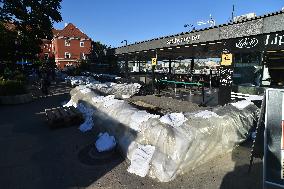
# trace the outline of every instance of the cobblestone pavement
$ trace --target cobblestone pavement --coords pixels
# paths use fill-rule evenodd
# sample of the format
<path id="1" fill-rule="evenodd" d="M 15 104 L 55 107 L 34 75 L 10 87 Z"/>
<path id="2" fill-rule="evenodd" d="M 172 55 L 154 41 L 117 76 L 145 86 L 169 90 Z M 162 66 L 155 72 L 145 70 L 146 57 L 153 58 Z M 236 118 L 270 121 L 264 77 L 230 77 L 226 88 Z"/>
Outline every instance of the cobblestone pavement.
<path id="1" fill-rule="evenodd" d="M 191 188 L 203 188 L 201 189 L 219 188 L 223 189 L 230 188 L 254 189 L 261 188 L 262 166 L 261 161 L 257 160 L 251 174 L 247 173 L 249 158 L 249 147 L 245 146 L 238 147 L 231 153 L 218 157 L 196 169 L 176 178 L 174 181 L 167 183 L 160 183 L 148 177 L 143 178 L 130 174 L 126 171 L 129 163 L 119 156 L 115 159 L 110 159 L 97 164 L 88 165 L 81 162 L 78 154 L 88 145 L 93 144 L 98 133 L 96 129 L 87 133 L 81 133 L 76 126 L 60 129 L 53 130 L 49 129 L 44 119 L 44 111 L 45 109 L 59 106 L 63 101 L 69 100 L 68 91 L 65 86 L 56 85 L 52 90 L 57 91 L 66 90 L 63 94 L 51 93 L 52 95 L 35 99 L 33 102 L 27 104 L 8 106 L 0 106 L 0 147 L 1 151 L 0 156 L 0 188 L 6 189 L 23 188 L 33 189 L 82 188 Z"/>

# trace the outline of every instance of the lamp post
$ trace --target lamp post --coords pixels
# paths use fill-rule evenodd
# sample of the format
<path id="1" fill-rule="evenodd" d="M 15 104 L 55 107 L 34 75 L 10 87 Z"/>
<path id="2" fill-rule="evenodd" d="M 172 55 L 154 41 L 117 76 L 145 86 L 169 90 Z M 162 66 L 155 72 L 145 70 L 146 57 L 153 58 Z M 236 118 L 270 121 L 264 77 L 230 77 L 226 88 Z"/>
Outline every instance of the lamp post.
<path id="1" fill-rule="evenodd" d="M 125 42 L 126 47 L 128 45 L 128 41 L 127 40 L 124 40 L 120 42 L 123 43 Z"/>
<path id="2" fill-rule="evenodd" d="M 125 73 L 125 78 L 128 79 L 128 74 L 129 76 L 128 71 L 129 71 L 128 68 L 128 58 L 126 53 L 125 58 L 125 71 L 124 69 Z M 128 41 L 127 40 L 124 40 L 120 42 L 123 43 L 125 42 L 126 47 L 128 45 Z"/>
<path id="3" fill-rule="evenodd" d="M 195 29 L 194 25 L 192 24 L 185 24 L 184 27 L 185 28 L 189 27 L 189 32 L 192 31 L 196 30 Z"/>

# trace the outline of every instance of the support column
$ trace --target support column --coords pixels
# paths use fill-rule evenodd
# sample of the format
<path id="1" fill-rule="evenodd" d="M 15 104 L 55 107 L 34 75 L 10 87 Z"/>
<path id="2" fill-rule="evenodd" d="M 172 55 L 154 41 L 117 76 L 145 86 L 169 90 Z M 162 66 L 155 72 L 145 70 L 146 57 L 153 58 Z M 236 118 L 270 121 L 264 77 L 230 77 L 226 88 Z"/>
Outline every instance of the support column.
<path id="1" fill-rule="evenodd" d="M 172 61 L 173 60 L 169 59 L 169 72 L 168 73 L 170 77 L 172 73 Z"/>
<path id="2" fill-rule="evenodd" d="M 138 69 L 139 75 L 141 72 L 141 62 L 142 61 L 138 60 Z"/>
<path id="3" fill-rule="evenodd" d="M 194 72 L 194 57 L 192 57 L 191 60 L 190 69 L 190 73 L 193 74 Z"/>
<path id="4" fill-rule="evenodd" d="M 156 65 L 153 65 L 152 63 L 152 88 L 153 94 L 155 94 L 155 90 L 156 86 L 155 79 L 156 79 L 155 72 Z M 155 55 L 156 60 L 156 64 L 158 64 L 157 49 Z"/>
<path id="5" fill-rule="evenodd" d="M 128 58 L 126 54 L 125 61 L 125 78 L 128 79 L 129 75 L 129 71 L 128 62 Z"/>
<path id="6" fill-rule="evenodd" d="M 219 105 L 224 105 L 230 102 L 231 100 L 231 95 L 233 79 L 233 63 L 234 63 L 233 58 L 228 55 L 233 55 L 228 53 L 227 52 L 227 56 L 225 52 L 224 56 L 222 56 L 221 66 L 219 70 L 219 80 L 220 80 L 219 84 L 218 101 Z"/>

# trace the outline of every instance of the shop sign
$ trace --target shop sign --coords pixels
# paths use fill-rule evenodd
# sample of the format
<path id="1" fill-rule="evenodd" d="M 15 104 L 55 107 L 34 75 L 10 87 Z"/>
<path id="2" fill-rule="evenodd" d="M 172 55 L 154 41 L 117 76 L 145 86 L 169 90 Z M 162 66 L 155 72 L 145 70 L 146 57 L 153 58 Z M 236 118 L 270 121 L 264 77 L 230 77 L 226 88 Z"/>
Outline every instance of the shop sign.
<path id="1" fill-rule="evenodd" d="M 152 66 L 155 66 L 157 63 L 157 58 L 152 58 Z"/>
<path id="2" fill-rule="evenodd" d="M 256 38 L 248 38 L 247 37 L 243 38 L 238 40 L 240 41 L 236 42 L 236 47 L 240 49 L 249 49 L 255 47 L 257 44 L 258 46 L 258 39 Z"/>
<path id="3" fill-rule="evenodd" d="M 227 53 L 229 54 L 222 54 L 222 58 L 221 65 L 225 66 L 229 66 L 232 65 L 232 60 L 233 62 L 232 57 L 233 57 L 231 53 Z"/>
<path id="4" fill-rule="evenodd" d="M 271 46 L 269 45 L 276 46 L 280 46 L 284 45 L 284 39 L 283 41 L 284 35 L 280 34 L 276 33 L 278 34 L 270 34 L 266 35 L 265 40 L 265 41 L 264 45 L 267 46 Z"/>
<path id="5" fill-rule="evenodd" d="M 175 44 L 190 43 L 191 41 L 195 41 L 200 39 L 200 35 L 192 35 L 194 36 L 181 37 L 177 37 L 167 40 L 167 42 L 165 43 L 170 44 Z"/>
<path id="6" fill-rule="evenodd" d="M 284 138 L 284 127 L 283 123 L 284 115 L 284 89 L 266 89 L 266 105 L 265 118 L 264 151 L 263 166 L 264 170 L 263 175 L 263 179 L 264 189 L 273 188 L 277 189 L 284 188 L 284 146 L 283 142 Z"/>
<path id="7" fill-rule="evenodd" d="M 227 48 L 234 52 L 241 52 L 256 51 L 271 50 L 275 50 L 284 49 L 284 33 L 282 32 L 280 33 L 276 33 L 270 34 L 260 35 L 253 37 L 246 37 L 238 39 L 234 39 L 230 40 L 229 41 L 227 44 Z"/>

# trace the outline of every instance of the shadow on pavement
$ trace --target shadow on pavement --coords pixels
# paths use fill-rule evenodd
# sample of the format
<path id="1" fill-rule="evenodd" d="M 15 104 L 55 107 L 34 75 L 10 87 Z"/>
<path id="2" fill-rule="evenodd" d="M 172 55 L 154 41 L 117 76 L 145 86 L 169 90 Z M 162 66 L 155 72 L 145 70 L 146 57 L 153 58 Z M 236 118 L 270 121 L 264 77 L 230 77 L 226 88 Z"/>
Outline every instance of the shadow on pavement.
<path id="1" fill-rule="evenodd" d="M 259 159 L 255 159 L 256 162 L 253 165 L 252 169 L 250 173 L 248 173 L 249 165 L 249 160 L 250 156 L 249 152 L 246 148 L 250 148 L 251 144 L 250 142 L 245 142 L 245 143 L 236 148 L 232 151 L 232 159 L 235 163 L 235 165 L 234 170 L 226 174 L 223 179 L 221 184 L 220 189 L 261 189 L 262 187 L 262 161 Z"/>

